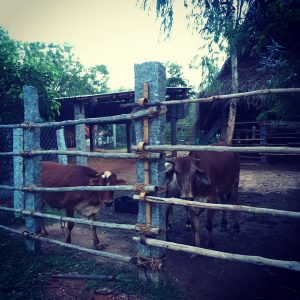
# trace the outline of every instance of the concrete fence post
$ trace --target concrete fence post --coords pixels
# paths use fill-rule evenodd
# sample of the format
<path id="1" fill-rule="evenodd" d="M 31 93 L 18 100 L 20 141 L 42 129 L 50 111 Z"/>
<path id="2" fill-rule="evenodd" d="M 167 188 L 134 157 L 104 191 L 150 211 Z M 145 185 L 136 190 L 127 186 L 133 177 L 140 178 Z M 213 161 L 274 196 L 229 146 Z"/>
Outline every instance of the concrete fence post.
<path id="1" fill-rule="evenodd" d="M 32 86 L 23 86 L 24 112 L 24 123 L 36 123 L 41 121 L 39 111 L 39 102 L 37 89 Z M 24 168 L 25 172 L 24 181 L 24 185 L 28 187 L 41 184 L 41 164 L 42 160 L 41 156 L 33 156 L 24 160 Z M 40 150 L 40 128 L 29 128 L 24 129 L 24 151 L 36 150 Z M 24 193 L 25 209 L 28 210 L 41 211 L 41 197 L 40 193 L 26 192 Z M 40 222 L 38 219 L 31 217 L 26 217 L 26 227 L 28 231 L 35 233 L 40 233 Z M 27 244 L 27 249 L 34 252 L 38 252 L 40 247 L 40 241 L 28 239 L 26 242 Z"/>
<path id="2" fill-rule="evenodd" d="M 147 62 L 145 63 L 135 65 L 135 101 L 137 102 L 144 94 L 144 83 L 148 81 L 149 87 L 149 95 L 148 102 L 156 102 L 165 100 L 166 86 L 166 76 L 165 67 L 158 62 Z M 165 140 L 165 133 L 166 115 L 160 115 L 149 119 L 149 144 L 154 145 L 164 144 Z M 157 161 L 152 161 L 150 164 L 150 184 L 161 186 L 165 185 L 165 172 L 164 159 L 160 159 Z M 165 228 L 165 215 L 166 207 L 162 205 L 151 203 L 151 225 L 160 228 Z M 162 259 L 165 255 L 165 249 L 139 244 L 138 245 L 138 256 Z M 143 141 L 143 120 L 139 120 L 134 122 L 136 141 L 137 144 Z M 139 201 L 138 223 L 146 224 L 146 203 Z M 137 161 L 137 179 L 138 183 L 144 183 L 144 166 L 142 161 Z M 161 233 L 157 238 L 165 240 L 165 233 Z M 165 196 L 162 194 L 157 194 L 160 196 Z"/>
<path id="3" fill-rule="evenodd" d="M 14 186 L 19 188 L 23 187 L 24 183 L 24 173 L 23 157 L 21 156 L 14 156 L 13 159 L 13 169 L 14 167 L 13 176 Z M 13 130 L 13 152 L 22 152 L 24 149 L 24 139 L 23 135 L 24 133 L 22 128 L 16 128 L 14 129 Z M 24 193 L 21 191 L 14 191 L 13 195 L 14 199 L 13 202 L 15 210 L 16 209 L 24 209 Z M 20 215 L 19 213 L 15 213 L 15 217 L 19 217 Z"/>
<path id="4" fill-rule="evenodd" d="M 79 151 L 86 151 L 85 132 L 85 124 L 78 124 L 80 125 L 76 125 L 76 149 Z M 85 117 L 85 112 L 84 105 L 82 104 L 75 103 L 74 106 L 74 118 L 75 120 L 80 119 L 84 119 Z M 87 164 L 87 157 L 80 156 L 76 156 L 76 164 L 86 166 Z"/>
<path id="5" fill-rule="evenodd" d="M 64 129 L 62 128 L 60 128 L 56 130 L 57 145 L 58 149 L 59 150 L 63 150 L 63 151 L 67 150 L 66 143 L 65 144 Z M 58 162 L 61 164 L 68 164 L 68 160 L 67 155 L 58 155 Z"/>

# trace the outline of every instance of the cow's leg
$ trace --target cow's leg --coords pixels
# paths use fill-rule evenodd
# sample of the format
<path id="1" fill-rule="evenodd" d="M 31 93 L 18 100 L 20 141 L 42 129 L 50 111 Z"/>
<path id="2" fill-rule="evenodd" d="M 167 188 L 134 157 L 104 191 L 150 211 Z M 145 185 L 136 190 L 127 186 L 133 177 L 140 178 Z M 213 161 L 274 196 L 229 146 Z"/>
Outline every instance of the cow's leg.
<path id="1" fill-rule="evenodd" d="M 68 231 L 67 237 L 66 239 L 66 243 L 71 243 L 71 232 L 74 226 L 74 222 L 68 221 L 67 225 Z M 74 217 L 74 210 L 70 209 L 66 209 L 66 216 L 69 217 Z"/>
<path id="2" fill-rule="evenodd" d="M 222 210 L 222 218 L 221 223 L 221 227 L 225 232 L 227 229 L 227 223 L 228 225 L 226 210 Z M 228 201 L 227 196 L 223 195 L 225 196 L 223 196 L 220 198 L 221 202 L 221 204 L 225 204 L 229 202 L 226 201 Z"/>
<path id="3" fill-rule="evenodd" d="M 93 246 L 95 249 L 99 250 L 103 250 L 105 247 L 105 245 L 100 244 L 100 242 L 98 238 L 96 230 L 96 226 L 93 226 L 92 224 L 91 228 L 92 232 Z M 93 221 L 94 221 L 96 216 L 97 215 L 93 214 L 89 216 L 89 219 Z"/>
<path id="4" fill-rule="evenodd" d="M 171 222 L 170 220 L 172 216 L 173 212 L 173 205 L 171 204 L 169 205 L 168 206 L 166 212 L 166 225 L 167 231 L 170 227 L 171 229 Z"/>
<path id="5" fill-rule="evenodd" d="M 193 227 L 194 233 L 194 239 L 195 245 L 196 247 L 200 247 L 200 219 L 199 214 L 195 213 L 194 209 L 189 207 L 188 206 L 187 210 L 190 217 L 191 222 Z"/>
<path id="6" fill-rule="evenodd" d="M 173 205 L 168 205 L 166 212 L 166 240 L 169 241 L 169 231 L 171 227 L 171 222 L 170 220 L 172 216 L 173 210 Z"/>
<path id="7" fill-rule="evenodd" d="M 44 236 L 47 236 L 48 234 L 47 229 L 46 231 L 45 225 L 44 218 L 41 218 L 40 221 L 41 230 L 41 234 Z M 41 210 L 43 213 L 44 209 L 45 204 L 43 202 L 41 206 Z"/>
<path id="8" fill-rule="evenodd" d="M 206 226 L 208 234 L 208 247 L 213 249 L 214 245 L 212 237 L 213 223 L 213 221 L 215 211 L 210 209 L 208 209 L 207 214 L 207 222 Z"/>
<path id="9" fill-rule="evenodd" d="M 192 227 L 191 220 L 189 213 L 187 211 L 187 213 L 186 228 L 190 229 Z"/>
<path id="10" fill-rule="evenodd" d="M 238 188 L 239 182 L 237 181 L 233 187 L 230 194 L 230 202 L 235 205 L 239 205 L 238 196 Z M 234 222 L 234 229 L 237 234 L 240 230 L 240 227 L 238 221 L 238 217 L 239 213 L 237 211 L 233 211 L 232 214 Z"/>

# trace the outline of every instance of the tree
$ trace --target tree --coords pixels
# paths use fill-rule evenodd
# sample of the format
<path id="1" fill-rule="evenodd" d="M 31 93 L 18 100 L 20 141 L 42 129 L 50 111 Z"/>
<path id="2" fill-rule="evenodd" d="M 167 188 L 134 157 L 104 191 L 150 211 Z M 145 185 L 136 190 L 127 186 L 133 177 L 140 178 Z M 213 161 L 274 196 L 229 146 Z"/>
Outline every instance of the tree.
<path id="1" fill-rule="evenodd" d="M 168 61 L 169 62 L 165 63 L 166 68 L 167 72 L 167 86 L 170 87 L 187 87 L 188 85 L 188 80 L 184 78 L 182 67 L 176 63 Z"/>
<path id="2" fill-rule="evenodd" d="M 221 50 L 225 49 L 224 45 L 227 43 L 227 50 L 231 57 L 232 63 L 232 75 L 233 81 L 232 88 L 233 92 L 238 92 L 237 57 L 237 42 L 240 27 L 243 22 L 249 6 L 254 0 L 203 0 L 185 0 L 183 3 L 187 13 L 187 18 L 190 24 L 192 24 L 194 30 L 203 37 L 207 44 L 209 53 L 213 51 L 213 43 L 218 45 Z M 156 0 L 156 8 L 157 16 L 162 19 L 161 28 L 168 36 L 172 28 L 173 20 L 173 9 L 174 2 L 171 0 Z M 232 138 L 236 112 L 236 105 L 237 99 L 232 99 L 230 106 L 230 110 L 226 140 L 230 145 Z M 146 0 L 141 0 L 144 9 L 151 8 L 152 1 Z M 206 61 L 203 59 L 202 63 Z"/>
<path id="3" fill-rule="evenodd" d="M 47 120 L 55 118 L 59 111 L 60 103 L 57 98 L 62 97 L 98 93 L 104 93 L 109 91 L 108 85 L 109 73 L 105 65 L 101 65 L 86 69 L 74 55 L 72 46 L 66 44 L 62 45 L 39 43 L 24 43 L 15 41 L 9 37 L 8 32 L 0 27 L 0 123 L 20 123 L 23 119 L 23 110 L 22 89 L 23 85 L 33 85 L 38 89 L 40 101 L 40 112 L 43 119 Z"/>

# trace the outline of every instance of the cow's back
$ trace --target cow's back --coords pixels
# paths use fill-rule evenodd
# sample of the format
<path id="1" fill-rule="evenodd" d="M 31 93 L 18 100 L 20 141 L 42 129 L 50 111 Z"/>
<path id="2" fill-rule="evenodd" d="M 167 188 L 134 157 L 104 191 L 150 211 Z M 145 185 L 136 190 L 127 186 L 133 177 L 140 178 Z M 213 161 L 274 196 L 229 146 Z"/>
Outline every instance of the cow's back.
<path id="1" fill-rule="evenodd" d="M 90 168 L 82 166 L 64 165 L 53 162 L 44 161 L 42 164 L 42 187 L 64 187 L 81 186 L 85 186 L 89 185 L 90 180 L 92 177 L 96 177 L 97 172 Z M 68 204 L 72 205 L 72 203 L 66 203 L 70 197 L 66 196 L 72 195 L 73 206 L 75 202 L 80 201 L 84 192 L 78 191 L 73 192 L 53 192 L 49 193 L 45 192 L 42 196 L 43 200 L 47 203 L 52 207 L 60 209 L 65 208 Z"/>

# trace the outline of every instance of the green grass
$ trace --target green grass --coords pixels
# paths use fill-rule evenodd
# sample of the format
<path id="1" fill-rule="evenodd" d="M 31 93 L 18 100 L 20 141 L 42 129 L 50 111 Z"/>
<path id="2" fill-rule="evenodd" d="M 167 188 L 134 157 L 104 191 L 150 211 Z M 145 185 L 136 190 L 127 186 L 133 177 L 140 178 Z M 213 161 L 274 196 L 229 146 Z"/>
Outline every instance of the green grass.
<path id="1" fill-rule="evenodd" d="M 0 299 L 40 299 L 38 300 L 47 299 L 42 294 L 43 288 L 52 274 L 63 273 L 73 273 L 107 275 L 118 275 L 118 280 L 110 282 L 104 281 L 87 281 L 87 288 L 92 290 L 102 287 L 108 287 L 123 293 L 139 295 L 150 300 L 168 299 L 177 300 L 185 298 L 183 290 L 172 282 L 166 280 L 163 282 L 155 285 L 153 284 L 145 283 L 139 279 L 136 267 L 118 265 L 109 260 L 105 263 L 96 261 L 83 255 L 70 250 L 61 250 L 57 253 L 48 249 L 46 253 L 35 254 L 27 252 L 24 241 L 20 237 L 7 234 L 0 230 Z"/>

